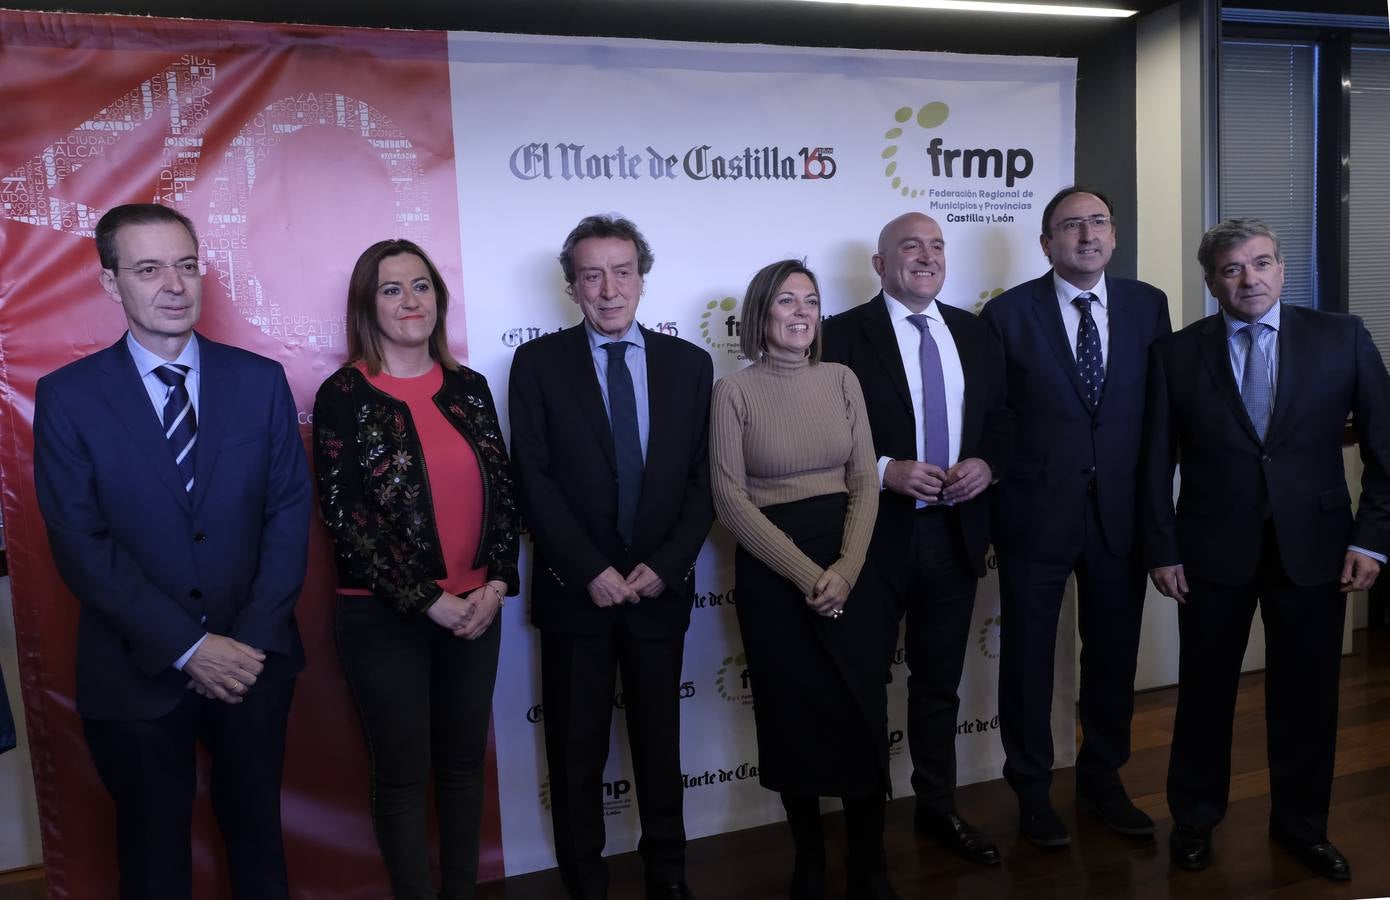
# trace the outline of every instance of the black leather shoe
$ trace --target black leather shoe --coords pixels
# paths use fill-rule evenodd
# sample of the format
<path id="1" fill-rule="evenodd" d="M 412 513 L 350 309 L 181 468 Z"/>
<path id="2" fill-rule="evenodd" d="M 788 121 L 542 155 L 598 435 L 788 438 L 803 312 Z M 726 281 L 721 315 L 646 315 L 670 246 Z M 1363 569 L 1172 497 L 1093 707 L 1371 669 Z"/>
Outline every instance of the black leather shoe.
<path id="1" fill-rule="evenodd" d="M 646 887 L 646 900 L 694 900 L 694 895 L 683 880 L 677 882 L 667 883 L 648 881 Z"/>
<path id="2" fill-rule="evenodd" d="M 1330 880 L 1345 881 L 1351 878 L 1350 866 L 1344 855 L 1329 841 L 1310 843 L 1301 842 L 1279 829 L 1271 827 L 1270 833 L 1271 837 L 1314 873 Z"/>
<path id="3" fill-rule="evenodd" d="M 1094 814 L 1110 829 L 1120 834 L 1131 836 L 1152 836 L 1156 829 L 1151 818 L 1133 804 L 1120 784 L 1102 788 L 1077 789 L 1077 806 Z"/>
<path id="4" fill-rule="evenodd" d="M 1022 810 L 1020 818 L 1020 832 L 1023 837 L 1039 847 L 1052 848 L 1067 846 L 1070 842 L 1068 829 L 1060 817 L 1048 802 L 1042 805 Z"/>
<path id="5" fill-rule="evenodd" d="M 1177 824 L 1171 830 L 1169 842 L 1171 859 L 1175 866 L 1192 871 L 1201 871 L 1209 866 L 1211 859 L 1212 832 L 1210 828 L 1206 828 Z"/>
<path id="6" fill-rule="evenodd" d="M 997 847 L 989 837 L 965 821 L 954 811 L 939 813 L 919 808 L 914 817 L 914 828 L 916 832 L 929 837 L 947 849 L 972 862 L 983 865 L 994 865 L 999 863 L 1000 855 Z"/>

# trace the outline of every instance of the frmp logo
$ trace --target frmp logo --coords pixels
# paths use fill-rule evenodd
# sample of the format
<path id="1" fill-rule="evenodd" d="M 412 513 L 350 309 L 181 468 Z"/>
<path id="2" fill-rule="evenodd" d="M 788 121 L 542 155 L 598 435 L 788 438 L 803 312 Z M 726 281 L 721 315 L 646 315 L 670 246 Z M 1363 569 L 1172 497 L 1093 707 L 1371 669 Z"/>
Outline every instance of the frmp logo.
<path id="1" fill-rule="evenodd" d="M 901 729 L 891 729 L 889 733 L 889 750 L 890 760 L 895 759 L 900 755 L 906 747 L 905 732 Z"/>
<path id="2" fill-rule="evenodd" d="M 977 316 L 981 313 L 986 303 L 1005 292 L 1003 288 L 993 288 L 995 289 L 981 291 L 978 296 L 977 302 L 973 305 L 972 310 Z"/>
<path id="3" fill-rule="evenodd" d="M 991 660 L 998 659 L 1000 646 L 1000 624 L 1002 619 L 1002 615 L 986 616 L 978 632 L 977 641 L 979 649 L 982 655 Z"/>
<path id="4" fill-rule="evenodd" d="M 737 654 L 725 658 L 717 672 L 715 680 L 717 694 L 726 701 L 746 706 L 752 706 L 753 700 L 750 677 L 746 661 L 746 656 L 742 651 Z"/>
<path id="5" fill-rule="evenodd" d="M 632 788 L 631 782 L 623 777 L 612 781 L 603 783 L 602 791 L 604 812 L 604 816 L 612 816 L 621 814 L 631 807 L 633 801 L 631 796 Z"/>
<path id="6" fill-rule="evenodd" d="M 724 351 L 742 360 L 739 341 L 740 329 L 739 304 L 735 297 L 727 296 L 719 300 L 712 300 L 707 302 L 705 311 L 701 314 L 701 334 L 704 341 L 711 349 Z"/>
<path id="7" fill-rule="evenodd" d="M 1003 180 L 1006 188 L 1013 188 L 1016 182 L 1026 179 L 1033 171 L 1034 161 L 1031 151 L 1025 148 L 1008 149 L 946 146 L 946 138 L 933 136 L 922 150 L 933 179 L 948 179 Z M 945 124 L 950 114 L 948 104 L 934 100 L 915 110 L 909 106 L 898 107 L 893 116 L 896 124 L 883 134 L 887 143 L 880 156 L 887 161 L 884 173 L 892 188 L 904 197 L 913 198 L 926 194 L 933 196 L 952 196 L 951 192 L 944 193 L 909 183 L 906 174 L 913 167 L 907 160 L 917 158 L 916 144 L 904 140 L 905 129 L 913 124 L 924 130 L 936 129 Z M 910 146 L 909 152 L 898 155 L 904 145 Z"/>

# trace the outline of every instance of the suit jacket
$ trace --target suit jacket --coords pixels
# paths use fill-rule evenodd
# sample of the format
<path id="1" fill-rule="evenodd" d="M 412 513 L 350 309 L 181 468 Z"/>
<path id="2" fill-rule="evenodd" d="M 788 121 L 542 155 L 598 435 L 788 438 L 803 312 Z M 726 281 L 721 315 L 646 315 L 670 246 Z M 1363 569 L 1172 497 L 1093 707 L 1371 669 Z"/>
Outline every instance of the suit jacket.
<path id="1" fill-rule="evenodd" d="M 708 428 L 713 365 L 708 354 L 683 340 L 644 329 L 649 401 L 649 435 L 642 491 L 636 515 L 633 546 L 625 547 L 617 529 L 617 476 L 614 442 L 583 323 L 523 344 L 515 353 L 510 376 L 510 413 L 512 453 L 521 511 L 533 542 L 531 594 L 533 623 L 539 628 L 579 634 L 595 633 L 620 620 L 633 635 L 647 640 L 681 635 L 688 625 L 694 590 L 694 563 L 714 518 L 708 468 Z M 609 565 L 624 575 L 643 562 L 664 580 L 666 591 L 657 597 L 605 609 L 593 604 L 587 585 Z"/>
<path id="2" fill-rule="evenodd" d="M 917 428 L 906 373 L 885 301 L 881 293 L 869 301 L 825 321 L 823 358 L 851 367 L 862 385 L 877 458 L 917 459 Z M 1003 358 L 995 338 L 975 315 L 940 302 L 938 306 L 956 345 L 964 374 L 965 390 L 959 458 L 979 457 L 988 463 L 996 480 L 1005 469 L 1009 453 Z M 912 498 L 891 491 L 882 492 L 870 551 L 877 560 L 904 559 L 916 503 Z M 985 574 L 985 552 L 991 538 L 987 495 L 992 488 L 956 508 L 968 562 L 980 577 Z"/>
<path id="3" fill-rule="evenodd" d="M 204 633 L 228 635 L 268 654 L 261 682 L 290 677 L 303 666 L 303 654 L 293 612 L 305 573 L 312 490 L 295 408 L 282 367 L 266 358 L 200 337 L 200 390 L 194 490 L 186 492 L 159 420 L 122 336 L 118 343 L 47 375 L 38 382 L 35 411 L 35 482 L 55 564 L 81 606 L 77 652 L 77 707 L 82 716 L 97 719 L 149 719 L 168 713 L 184 695 L 188 677 L 171 667 Z"/>
<path id="4" fill-rule="evenodd" d="M 980 315 L 1002 342 L 1007 365 L 1008 407 L 1013 424 L 1013 453 L 1008 471 L 993 491 L 994 543 L 1001 551 L 1034 559 L 1055 559 L 1077 551 L 1090 491 L 1094 489 L 1105 543 L 1113 554 L 1124 557 L 1135 552 L 1139 455 L 1142 435 L 1148 349 L 1154 340 L 1171 332 L 1166 295 L 1146 283 L 1106 275 L 1109 339 L 1105 378 L 1100 401 L 1093 409 L 1083 390 L 1061 316 L 1051 270 L 1039 278 L 1019 285 L 987 303 Z"/>
<path id="5" fill-rule="evenodd" d="M 1264 520 L 1271 515 L 1284 571 L 1296 585 L 1311 586 L 1338 582 L 1348 545 L 1390 554 L 1390 378 L 1366 327 L 1354 317 L 1285 305 L 1281 311 L 1275 403 L 1264 442 L 1260 441 L 1246 412 L 1230 364 L 1224 320 L 1220 313 L 1203 319 L 1156 344 L 1151 352 L 1145 440 L 1145 557 L 1150 567 L 1182 563 L 1188 575 L 1229 586 L 1249 582 L 1259 563 Z M 1353 414 L 1364 466 L 1361 498 L 1354 518 L 1345 478 L 1342 439 L 1348 413 Z M 1174 462 L 1181 458 L 1181 490 L 1175 513 L 1172 498 Z"/>

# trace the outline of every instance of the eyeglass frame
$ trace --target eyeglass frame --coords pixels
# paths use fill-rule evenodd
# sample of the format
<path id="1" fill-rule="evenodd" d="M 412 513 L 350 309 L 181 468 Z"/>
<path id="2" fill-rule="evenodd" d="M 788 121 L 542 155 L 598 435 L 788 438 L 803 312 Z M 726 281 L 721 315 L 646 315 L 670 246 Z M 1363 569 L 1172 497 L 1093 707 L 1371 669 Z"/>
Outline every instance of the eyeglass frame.
<path id="1" fill-rule="evenodd" d="M 180 267 L 184 266 L 191 262 L 195 264 L 198 278 L 206 275 L 208 266 L 207 261 L 200 259 L 185 259 L 172 263 L 157 263 L 149 262 L 135 266 L 113 266 L 114 271 L 122 271 L 129 272 L 140 282 L 151 283 L 158 280 L 162 275 L 163 270 L 171 270 L 181 278 L 194 278 L 194 272 L 181 271 Z M 141 275 L 141 271 L 150 270 L 147 274 Z"/>
<path id="2" fill-rule="evenodd" d="M 1083 224 L 1096 231 L 1102 231 L 1113 226 L 1114 222 L 1114 216 L 1105 214 L 1097 214 L 1089 216 L 1068 218 L 1057 223 L 1049 228 L 1049 233 L 1060 231 L 1065 234 L 1077 234 Z"/>

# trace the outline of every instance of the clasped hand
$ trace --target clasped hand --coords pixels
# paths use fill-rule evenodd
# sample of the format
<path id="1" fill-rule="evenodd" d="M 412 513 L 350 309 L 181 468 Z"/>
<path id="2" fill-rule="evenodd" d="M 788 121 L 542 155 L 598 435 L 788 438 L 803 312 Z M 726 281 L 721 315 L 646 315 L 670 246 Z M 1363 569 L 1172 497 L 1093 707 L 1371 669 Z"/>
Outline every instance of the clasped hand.
<path id="1" fill-rule="evenodd" d="M 472 640 L 485 633 L 494 620 L 501 605 L 506 586 L 504 582 L 493 580 L 461 597 L 445 591 L 425 612 L 436 624 L 448 630 L 456 637 Z"/>
<path id="2" fill-rule="evenodd" d="M 979 458 L 969 457 L 944 470 L 934 464 L 912 460 L 892 460 L 887 464 L 884 474 L 884 487 L 925 502 L 963 503 L 979 495 L 992 481 L 992 472 L 988 464 Z"/>
<path id="3" fill-rule="evenodd" d="M 602 608 L 627 603 L 639 603 L 641 599 L 657 597 L 666 590 L 664 581 L 644 563 L 636 566 L 625 579 L 612 565 L 605 569 L 588 584 L 588 591 L 594 604 Z"/>
<path id="4" fill-rule="evenodd" d="M 264 666 L 265 654 L 257 649 L 223 635 L 208 634 L 186 662 L 182 671 L 191 678 L 187 688 L 203 696 L 231 704 L 241 703 L 246 693 L 255 683 Z"/>

